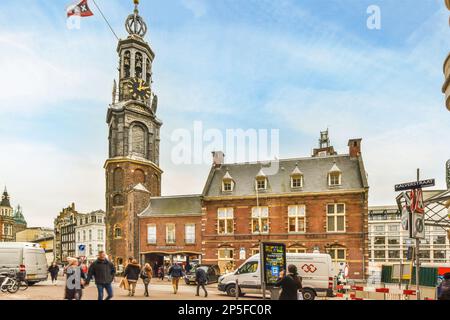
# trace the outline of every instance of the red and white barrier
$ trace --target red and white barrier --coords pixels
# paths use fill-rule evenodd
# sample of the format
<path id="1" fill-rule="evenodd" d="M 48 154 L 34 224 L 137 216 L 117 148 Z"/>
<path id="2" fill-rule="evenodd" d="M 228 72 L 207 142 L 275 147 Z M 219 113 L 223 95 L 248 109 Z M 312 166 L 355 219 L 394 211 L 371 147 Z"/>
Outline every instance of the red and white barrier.
<path id="1" fill-rule="evenodd" d="M 407 290 L 396 288 L 381 288 L 369 287 L 357 286 L 343 285 L 339 285 L 335 288 L 339 290 L 346 290 L 354 292 L 342 293 L 337 293 L 336 296 L 342 298 L 349 300 L 349 299 L 354 300 L 365 300 L 362 298 L 357 298 L 355 291 L 374 293 L 394 294 L 398 295 L 411 296 L 417 296 L 417 290 Z"/>

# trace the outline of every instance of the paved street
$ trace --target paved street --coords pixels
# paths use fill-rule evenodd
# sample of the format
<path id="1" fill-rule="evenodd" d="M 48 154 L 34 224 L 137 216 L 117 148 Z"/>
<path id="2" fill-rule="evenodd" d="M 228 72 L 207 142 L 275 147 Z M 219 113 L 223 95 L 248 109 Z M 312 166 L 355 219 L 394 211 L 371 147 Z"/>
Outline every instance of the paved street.
<path id="1" fill-rule="evenodd" d="M 134 297 L 128 297 L 128 292 L 119 287 L 118 282 L 114 283 L 114 300 L 202 300 L 206 299 L 217 300 L 232 300 L 234 299 L 222 293 L 217 290 L 217 284 L 211 284 L 208 288 L 209 298 L 199 297 L 195 296 L 196 286 L 188 286 L 183 283 L 180 283 L 179 291 L 177 295 L 173 294 L 172 287 L 168 281 L 153 280 L 150 286 L 150 297 L 144 297 L 144 287 L 142 282 L 139 283 Z M 11 299 L 20 300 L 62 300 L 64 296 L 64 282 L 62 277 L 56 285 L 52 285 L 50 281 L 42 282 L 30 287 L 24 291 L 19 291 L 15 294 L 3 293 L 0 292 L 0 300 L 7 300 Z M 93 283 L 83 291 L 83 300 L 97 300 L 97 290 Z M 255 296 L 251 297 L 239 298 L 242 300 L 249 300 L 260 299 L 260 297 Z"/>

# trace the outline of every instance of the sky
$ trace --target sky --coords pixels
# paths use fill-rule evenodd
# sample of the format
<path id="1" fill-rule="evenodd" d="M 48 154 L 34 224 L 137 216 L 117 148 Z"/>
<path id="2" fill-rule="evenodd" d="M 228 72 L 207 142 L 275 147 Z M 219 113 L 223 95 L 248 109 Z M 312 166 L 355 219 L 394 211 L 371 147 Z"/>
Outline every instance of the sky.
<path id="1" fill-rule="evenodd" d="M 446 110 L 441 90 L 444 79 L 442 65 L 450 49 L 449 15 L 442 0 L 207 0 L 141 0 L 140 11 L 149 28 L 146 38 L 156 54 L 153 69 L 153 89 L 159 96 L 158 116 L 164 123 L 161 133 L 162 194 L 169 195 L 201 193 L 211 163 L 175 165 L 170 154 L 176 144 L 171 136 L 178 128 L 193 131 L 194 123 L 200 121 L 205 129 L 217 129 L 223 132 L 228 129 L 279 129 L 279 158 L 306 157 L 317 144 L 320 131 L 329 128 L 332 144 L 339 153 L 346 153 L 349 138 L 362 138 L 362 153 L 369 179 L 369 205 L 392 205 L 395 199 L 394 184 L 414 180 L 419 167 L 423 178 L 436 178 L 436 188 L 445 188 L 445 163 L 450 157 L 449 139 L 450 113 Z M 113 80 L 117 78 L 117 42 L 95 6 L 89 1 L 94 16 L 82 19 L 78 29 L 68 28 L 65 11 L 71 0 L 1 0 L 0 5 L 0 186 L 7 185 L 13 206 L 20 204 L 30 226 L 51 226 L 61 209 L 74 201 L 79 211 L 86 212 L 105 208 L 105 181 L 103 166 L 108 154 L 106 112 L 110 103 Z M 95 0 L 120 38 L 127 37 L 123 22 L 133 9 L 132 0 Z M 381 29 L 367 28 L 367 7 L 377 4 L 381 14 Z"/>

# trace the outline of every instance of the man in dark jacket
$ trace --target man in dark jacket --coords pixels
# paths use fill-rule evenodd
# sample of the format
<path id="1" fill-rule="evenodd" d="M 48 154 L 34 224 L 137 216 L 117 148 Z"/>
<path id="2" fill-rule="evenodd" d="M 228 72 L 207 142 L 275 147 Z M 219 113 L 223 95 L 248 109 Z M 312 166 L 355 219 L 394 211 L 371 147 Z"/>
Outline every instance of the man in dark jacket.
<path id="1" fill-rule="evenodd" d="M 205 287 L 206 284 L 208 279 L 207 280 L 207 275 L 205 270 L 201 267 L 197 267 L 195 273 L 196 278 L 197 286 L 196 296 L 199 296 L 199 292 L 200 288 L 201 287 L 205 293 L 205 297 L 209 296 L 208 295 L 208 293 Z"/>
<path id="2" fill-rule="evenodd" d="M 98 291 L 98 300 L 103 300 L 104 289 L 107 293 L 106 300 L 110 300 L 113 296 L 112 282 L 114 281 L 115 273 L 116 271 L 114 265 L 107 259 L 104 251 L 100 251 L 98 255 L 98 259 L 94 262 L 93 262 L 89 268 L 86 283 L 87 286 L 92 278 L 94 276 L 96 286 Z"/>
<path id="3" fill-rule="evenodd" d="M 181 266 L 178 264 L 176 263 L 171 266 L 168 272 L 169 275 L 172 279 L 172 284 L 174 292 L 174 294 L 177 294 L 178 290 L 179 282 L 180 278 L 183 277 L 183 270 Z"/>
<path id="4" fill-rule="evenodd" d="M 444 275 L 444 279 L 440 285 L 439 288 L 439 294 L 438 299 L 441 300 L 450 300 L 450 273 L 445 273 Z"/>

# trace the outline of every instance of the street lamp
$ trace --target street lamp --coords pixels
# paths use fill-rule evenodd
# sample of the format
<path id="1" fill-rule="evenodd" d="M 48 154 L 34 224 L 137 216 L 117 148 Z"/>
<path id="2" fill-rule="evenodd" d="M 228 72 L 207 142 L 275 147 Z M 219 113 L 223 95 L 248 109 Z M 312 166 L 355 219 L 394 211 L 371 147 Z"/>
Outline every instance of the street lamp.
<path id="1" fill-rule="evenodd" d="M 450 111 L 450 52 L 449 54 L 445 60 L 443 69 L 445 77 L 445 81 L 443 87 L 442 86 L 442 91 L 445 95 L 445 101 L 447 109 Z M 450 10 L 450 0 L 445 0 L 445 4 L 448 10 Z"/>

